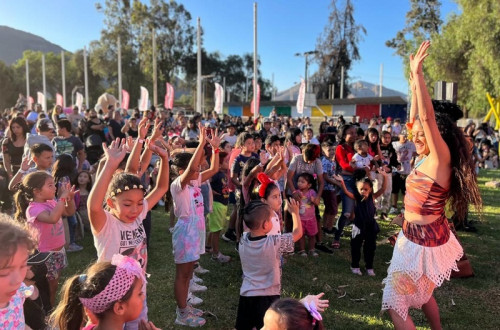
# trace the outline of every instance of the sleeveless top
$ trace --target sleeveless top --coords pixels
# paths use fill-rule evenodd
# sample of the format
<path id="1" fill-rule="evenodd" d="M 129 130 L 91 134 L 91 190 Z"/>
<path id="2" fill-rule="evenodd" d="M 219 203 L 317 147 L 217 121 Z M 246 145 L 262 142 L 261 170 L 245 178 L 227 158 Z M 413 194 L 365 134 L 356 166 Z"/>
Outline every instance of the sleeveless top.
<path id="1" fill-rule="evenodd" d="M 408 176 L 406 180 L 406 194 L 404 200 L 405 210 L 414 213 L 422 215 L 439 215 L 444 213 L 444 209 L 448 196 L 449 190 L 442 187 L 434 180 L 425 174 L 415 168 Z"/>

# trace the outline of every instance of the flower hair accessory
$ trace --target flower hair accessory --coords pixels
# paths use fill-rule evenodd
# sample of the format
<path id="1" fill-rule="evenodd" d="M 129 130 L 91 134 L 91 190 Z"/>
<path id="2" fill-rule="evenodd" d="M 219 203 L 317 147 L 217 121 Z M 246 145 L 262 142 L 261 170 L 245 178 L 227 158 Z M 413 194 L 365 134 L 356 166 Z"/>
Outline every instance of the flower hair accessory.
<path id="1" fill-rule="evenodd" d="M 130 289 L 137 278 L 141 279 L 145 285 L 147 282 L 144 273 L 138 261 L 130 257 L 116 254 L 112 257 L 111 264 L 117 266 L 114 274 L 109 282 L 103 290 L 92 298 L 79 298 L 82 304 L 93 313 L 98 314 L 107 310 L 117 301 L 123 298 Z"/>
<path id="2" fill-rule="evenodd" d="M 119 188 L 116 189 L 109 194 L 111 195 L 109 196 L 114 197 L 119 194 L 123 192 L 124 191 L 128 191 L 132 189 L 139 189 L 143 190 L 143 191 L 145 195 L 146 191 L 143 185 L 141 184 L 138 186 L 134 184 L 132 187 L 131 187 L 127 185 L 123 187 L 123 190 Z"/>
<path id="3" fill-rule="evenodd" d="M 322 320 L 322 316 L 321 315 L 318 311 L 314 302 L 308 303 L 309 302 L 305 302 L 303 303 L 305 307 L 311 315 L 313 318 L 313 325 L 315 325 L 317 321 L 321 321 Z"/>
<path id="4" fill-rule="evenodd" d="M 272 181 L 265 173 L 262 172 L 258 174 L 257 177 L 258 181 L 262 184 L 259 187 L 259 197 L 264 198 L 266 189 L 270 183 L 275 183 L 273 179 Z"/>

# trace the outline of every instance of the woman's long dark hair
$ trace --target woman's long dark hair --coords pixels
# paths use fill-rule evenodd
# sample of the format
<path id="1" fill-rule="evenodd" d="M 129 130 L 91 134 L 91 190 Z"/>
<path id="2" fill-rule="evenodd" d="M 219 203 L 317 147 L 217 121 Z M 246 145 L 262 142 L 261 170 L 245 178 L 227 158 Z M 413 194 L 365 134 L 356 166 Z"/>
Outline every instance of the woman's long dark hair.
<path id="1" fill-rule="evenodd" d="M 12 132 L 12 124 L 18 124 L 22 129 L 22 136 L 25 137 L 29 131 L 29 128 L 25 119 L 21 117 L 16 117 L 12 119 L 9 124 L 9 128 L 11 135 L 11 137 L 10 137 L 13 142 L 15 142 L 17 138 Z"/>
<path id="2" fill-rule="evenodd" d="M 482 212 L 482 200 L 476 178 L 474 161 L 470 149 L 470 144 L 465 137 L 465 135 L 461 129 L 457 127 L 456 123 L 450 119 L 448 115 L 444 113 L 436 112 L 435 115 L 437 125 L 443 139 L 446 143 L 450 151 L 452 172 L 449 193 L 452 207 L 458 219 L 464 219 L 468 209 L 469 204 L 473 204 L 478 212 Z"/>
<path id="3" fill-rule="evenodd" d="M 338 138 L 339 136 L 339 145 L 344 144 L 346 143 L 345 139 L 346 133 L 349 129 L 353 127 L 353 125 L 347 124 L 346 125 L 342 125 L 339 129 Z"/>
<path id="4" fill-rule="evenodd" d="M 296 137 L 301 134 L 302 134 L 302 132 L 299 128 L 295 127 L 290 127 L 286 133 L 285 137 L 285 141 L 289 141 L 293 143 L 292 144 L 298 147 L 300 147 L 300 144 L 296 142 Z"/>
<path id="5" fill-rule="evenodd" d="M 379 150 L 380 139 L 380 135 L 377 129 L 372 127 L 373 128 L 368 128 L 366 132 L 365 133 L 365 140 L 368 143 L 369 147 L 375 154 L 376 155 L 379 153 L 380 149 Z M 369 136 L 370 133 L 375 134 L 377 137 L 377 141 L 373 143 L 370 141 Z"/>

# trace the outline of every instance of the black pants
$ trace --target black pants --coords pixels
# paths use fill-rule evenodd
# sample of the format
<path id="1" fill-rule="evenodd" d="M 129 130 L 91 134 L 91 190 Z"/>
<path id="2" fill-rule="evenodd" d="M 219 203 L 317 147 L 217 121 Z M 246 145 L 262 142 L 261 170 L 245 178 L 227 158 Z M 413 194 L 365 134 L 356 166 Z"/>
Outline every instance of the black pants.
<path id="1" fill-rule="evenodd" d="M 358 234 L 355 238 L 351 238 L 351 256 L 352 260 L 351 265 L 352 268 L 359 268 L 359 265 L 361 257 L 361 248 L 363 245 L 363 250 L 364 258 L 366 269 L 373 269 L 373 264 L 376 247 L 377 234 L 369 232 L 365 233 L 361 232 L 363 233 Z"/>
<path id="2" fill-rule="evenodd" d="M 151 231 L 152 222 L 151 211 L 148 211 L 146 217 L 143 221 L 143 225 L 145 230 L 147 241 L 147 248 L 149 252 L 150 243 Z"/>

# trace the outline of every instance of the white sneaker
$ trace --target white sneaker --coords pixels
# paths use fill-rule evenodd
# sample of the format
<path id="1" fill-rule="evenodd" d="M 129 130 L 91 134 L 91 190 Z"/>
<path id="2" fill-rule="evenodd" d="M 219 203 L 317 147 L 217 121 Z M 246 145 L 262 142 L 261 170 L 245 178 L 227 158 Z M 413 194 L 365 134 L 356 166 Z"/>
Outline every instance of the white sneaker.
<path id="1" fill-rule="evenodd" d="M 187 301 L 188 305 L 195 306 L 199 305 L 203 303 L 203 299 L 202 299 L 198 297 L 193 294 L 191 293 L 193 292 L 188 292 L 188 294 Z"/>
<path id="2" fill-rule="evenodd" d="M 360 275 L 361 277 L 362 273 L 361 271 L 360 268 L 352 268 L 351 266 L 351 271 L 353 274 Z"/>
<path id="3" fill-rule="evenodd" d="M 75 243 L 71 243 L 68 248 L 67 251 L 70 252 L 77 252 L 83 250 L 83 247 Z"/>
<path id="4" fill-rule="evenodd" d="M 199 317 L 203 315 L 204 313 L 204 311 L 200 309 L 196 308 L 189 304 L 187 304 L 187 308 L 188 308 L 190 313 L 195 316 Z"/>
<path id="5" fill-rule="evenodd" d="M 194 273 L 200 274 L 204 274 L 209 272 L 209 270 L 205 269 L 199 264 L 198 265 L 198 266 L 194 268 Z"/>
<path id="6" fill-rule="evenodd" d="M 207 291 L 207 287 L 196 283 L 192 281 L 191 282 L 189 286 L 189 291 L 194 293 L 195 292 L 203 292 Z"/>
<path id="7" fill-rule="evenodd" d="M 390 214 L 398 214 L 398 210 L 396 208 L 392 207 L 391 206 L 389 213 Z"/>
<path id="8" fill-rule="evenodd" d="M 367 269 L 367 275 L 370 276 L 376 276 L 376 274 L 375 274 L 373 269 Z"/>
<path id="9" fill-rule="evenodd" d="M 194 274 L 193 273 L 192 281 L 199 284 L 203 283 L 203 279 L 200 278 Z"/>
<path id="10" fill-rule="evenodd" d="M 211 259 L 220 263 L 226 263 L 230 261 L 231 259 L 231 257 L 229 256 L 223 255 L 220 251 L 217 256 L 212 256 Z"/>
<path id="11" fill-rule="evenodd" d="M 174 227 L 170 227 L 169 230 L 170 233 L 172 234 L 174 230 Z"/>

